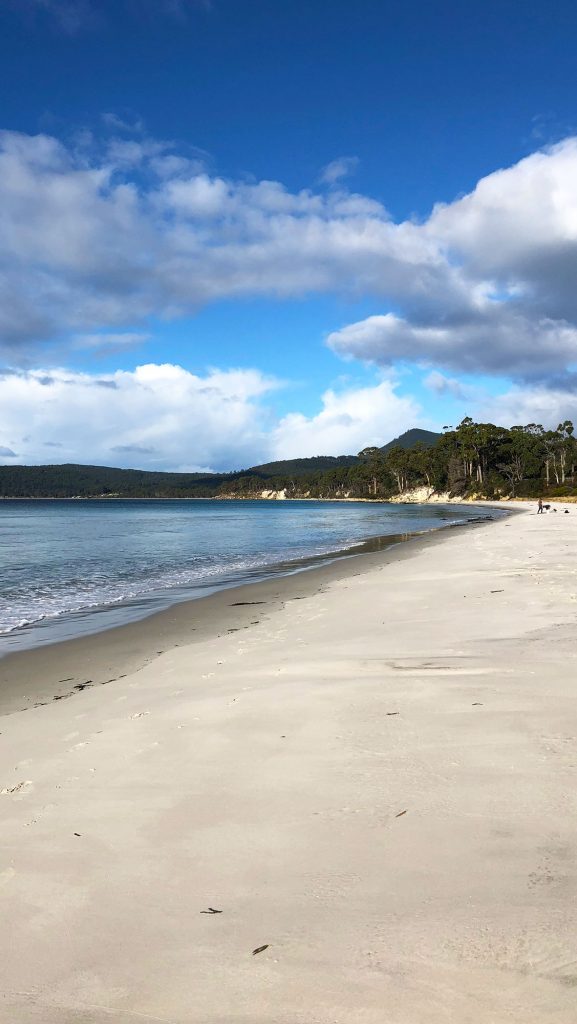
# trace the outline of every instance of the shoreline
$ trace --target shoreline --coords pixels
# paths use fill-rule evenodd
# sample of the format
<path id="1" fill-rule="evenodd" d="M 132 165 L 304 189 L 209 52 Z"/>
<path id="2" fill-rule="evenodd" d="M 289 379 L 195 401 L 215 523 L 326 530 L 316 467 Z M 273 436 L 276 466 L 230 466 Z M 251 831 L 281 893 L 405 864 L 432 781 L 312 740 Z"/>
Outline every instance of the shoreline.
<path id="1" fill-rule="evenodd" d="M 414 555 L 425 545 L 449 536 L 453 530 L 490 525 L 499 520 L 487 519 L 452 524 L 412 535 L 394 535 L 369 538 L 349 549 L 344 549 L 319 556 L 320 565 L 295 564 L 294 570 L 259 580 L 226 586 L 209 595 L 177 601 L 162 610 L 150 612 L 133 621 L 83 634 L 69 639 L 48 641 L 31 648 L 17 649 L 0 656 L 0 716 L 44 705 L 51 701 L 66 699 L 88 688 L 110 684 L 143 667 L 168 650 L 260 624 L 262 617 L 290 602 L 318 592 L 335 581 Z M 251 610 L 254 605 L 258 610 L 258 617 Z"/>

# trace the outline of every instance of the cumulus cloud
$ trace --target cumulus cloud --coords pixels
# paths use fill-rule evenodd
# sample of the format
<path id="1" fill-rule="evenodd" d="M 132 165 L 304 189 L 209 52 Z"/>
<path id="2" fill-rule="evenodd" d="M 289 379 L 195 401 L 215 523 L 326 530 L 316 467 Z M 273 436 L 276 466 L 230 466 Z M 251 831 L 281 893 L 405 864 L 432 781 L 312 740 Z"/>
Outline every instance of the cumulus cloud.
<path id="1" fill-rule="evenodd" d="M 577 139 L 571 138 L 484 178 L 469 195 L 435 208 L 425 221 L 393 223 L 383 206 L 372 198 L 337 188 L 292 192 L 276 181 L 233 181 L 208 172 L 202 161 L 145 136 L 111 139 L 99 147 L 90 136 L 65 146 L 52 137 L 4 133 L 0 137 L 0 339 L 14 361 L 23 348 L 45 340 L 102 335 L 125 339 L 141 335 L 149 319 L 189 315 L 204 303 L 244 296 L 300 297 L 319 292 L 372 296 L 383 312 L 330 333 L 327 344 L 339 355 L 387 367 L 399 361 L 417 361 L 446 372 L 491 373 L 533 383 L 560 375 L 577 361 Z M 337 183 L 339 166 L 328 173 Z"/>
<path id="2" fill-rule="evenodd" d="M 59 449 L 58 461 L 124 465 L 158 469 L 227 469 L 246 466 L 270 455 L 265 430 L 268 417 L 261 400 L 279 384 L 254 370 L 213 370 L 201 377 L 190 373 L 180 366 L 147 364 L 131 372 L 121 371 L 97 378 L 89 374 L 63 370 L 52 370 L 48 376 L 40 371 L 13 373 L 0 378 L 0 403 L 3 429 L 7 437 L 17 437 L 28 431 L 20 449 L 21 461 L 31 464 L 45 462 L 45 445 Z M 101 385 L 109 386 L 104 416 Z M 15 453 L 3 448 L 4 455 Z"/>
<path id="3" fill-rule="evenodd" d="M 555 428 L 557 424 L 567 419 L 577 422 L 577 384 L 573 383 L 572 387 L 560 387 L 539 384 L 524 386 L 515 385 L 500 395 L 480 400 L 475 407 L 475 415 L 477 419 L 507 426 L 532 423 L 539 423 L 549 429 Z"/>
<path id="4" fill-rule="evenodd" d="M 116 140 L 96 152 L 89 139 L 71 149 L 50 137 L 4 133 L 0 135 L 0 201 L 3 211 L 0 233 L 0 335 L 5 348 L 62 336 L 67 332 L 92 334 L 104 328 L 113 331 L 145 322 L 151 315 L 169 318 L 194 311 L 202 303 L 243 295 L 299 296 L 337 286 L 354 291 L 379 278 L 377 256 L 390 229 L 382 206 L 368 198 L 335 191 L 324 197 L 305 190 L 293 194 L 276 182 L 233 182 L 198 171 L 198 161 L 180 157 L 174 165 L 166 147 L 150 140 Z"/>
<path id="5" fill-rule="evenodd" d="M 319 412 L 308 417 L 296 411 L 278 419 L 267 402 L 281 383 L 254 370 L 212 370 L 199 377 L 176 365 L 145 364 L 130 372 L 121 371 L 99 376 L 65 369 L 9 373 L 0 377 L 0 403 L 5 440 L 19 439 L 19 461 L 29 464 L 45 463 L 47 448 L 54 449 L 58 461 L 116 465 L 162 470 L 228 470 L 246 468 L 264 461 L 302 456 L 352 454 L 369 444 L 383 444 L 407 428 L 422 423 L 421 410 L 411 398 L 398 395 L 395 377 L 389 376 L 370 386 L 326 391 Z M 109 388 L 104 416 L 101 386 Z M 17 457 L 12 449 L 2 448 L 0 454 Z"/>
<path id="6" fill-rule="evenodd" d="M 308 456 L 321 453 L 327 455 L 354 454 L 368 445 L 382 445 L 407 429 L 419 425 L 421 421 L 421 410 L 413 398 L 400 396 L 396 392 L 396 382 L 391 378 L 386 378 L 374 386 L 350 389 L 339 392 L 328 390 L 322 397 L 322 407 L 319 413 L 308 417 L 300 413 L 291 413 L 282 419 L 271 435 L 275 457 L 281 459 Z"/>
<path id="7" fill-rule="evenodd" d="M 559 144 L 534 154 L 512 167 L 486 176 L 470 194 L 450 204 L 438 205 L 424 223 L 413 228 L 419 241 L 429 245 L 430 262 L 421 276 L 422 292 L 420 297 L 394 282 L 390 295 L 400 309 L 348 326 L 330 336 L 329 343 L 339 354 L 359 357 L 384 366 L 397 359 L 418 359 L 452 369 L 507 374 L 519 379 L 545 378 L 577 360 L 577 291 L 574 286 L 577 273 L 577 139 L 570 138 Z"/>
<path id="8" fill-rule="evenodd" d="M 485 310 L 483 315 L 471 311 L 471 316 L 451 325 L 440 323 L 417 324 L 391 313 L 369 317 L 330 334 L 327 340 L 330 347 L 343 357 L 352 357 L 383 365 L 399 360 L 415 360 L 469 373 L 484 372 L 513 375 L 519 377 L 544 376 L 577 360 L 577 327 L 565 321 L 539 317 L 532 319 L 511 309 L 494 307 Z"/>

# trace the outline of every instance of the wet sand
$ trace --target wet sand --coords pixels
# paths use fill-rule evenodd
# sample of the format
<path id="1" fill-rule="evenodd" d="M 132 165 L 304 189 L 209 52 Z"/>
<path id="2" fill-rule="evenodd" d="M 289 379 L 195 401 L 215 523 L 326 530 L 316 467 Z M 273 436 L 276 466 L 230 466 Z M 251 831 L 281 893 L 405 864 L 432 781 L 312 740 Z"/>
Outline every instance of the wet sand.
<path id="1" fill-rule="evenodd" d="M 575 698 L 577 601 L 577 512 L 526 513 L 475 528 L 456 530 L 296 576 L 218 595 L 204 635 L 190 644 L 182 629 L 187 607 L 170 610 L 159 642 L 161 616 L 122 629 L 134 632 L 133 667 L 121 672 L 111 633 L 73 643 L 78 680 L 96 675 L 87 651 L 94 645 L 121 679 L 0 718 L 1 863 L 0 1020 L 9 1024 L 99 1024 L 158 1020 L 175 1024 L 489 1024 L 573 1024 L 577 986 L 575 915 L 577 904 L 577 702 Z M 147 651 L 166 649 L 142 665 L 146 633 Z M 30 675 L 31 691 L 43 685 Z"/>
<path id="2" fill-rule="evenodd" d="M 29 650 L 18 650 L 0 657 L 0 715 L 21 711 L 56 700 L 65 699 L 89 687 L 109 684 L 138 670 L 171 649 L 259 625 L 271 612 L 280 610 L 286 601 L 297 600 L 313 595 L 332 582 L 411 555 L 423 545 L 434 543 L 452 529 L 475 529 L 478 523 L 455 524 L 426 534 L 372 538 L 348 551 L 336 552 L 334 560 L 305 570 L 225 589 L 204 597 L 175 604 L 167 609 L 136 621 L 69 640 L 45 644 Z"/>

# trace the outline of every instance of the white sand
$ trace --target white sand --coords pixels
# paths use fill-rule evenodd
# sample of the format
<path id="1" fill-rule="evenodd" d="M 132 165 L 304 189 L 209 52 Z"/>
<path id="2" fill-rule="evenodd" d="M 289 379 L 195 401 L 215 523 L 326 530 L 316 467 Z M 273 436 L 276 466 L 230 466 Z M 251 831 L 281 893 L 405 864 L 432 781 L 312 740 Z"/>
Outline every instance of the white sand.
<path id="1" fill-rule="evenodd" d="M 457 531 L 408 558 L 334 583 L 324 592 L 290 604 L 251 629 L 169 652 L 144 669 L 116 683 L 0 720 L 1 903 L 2 923 L 0 1020 L 9 1024 L 102 1024 L 150 1021 L 207 1024 L 572 1024 L 577 1018 L 577 702 L 576 698 L 577 506 L 568 514 L 524 514 L 481 528 Z"/>

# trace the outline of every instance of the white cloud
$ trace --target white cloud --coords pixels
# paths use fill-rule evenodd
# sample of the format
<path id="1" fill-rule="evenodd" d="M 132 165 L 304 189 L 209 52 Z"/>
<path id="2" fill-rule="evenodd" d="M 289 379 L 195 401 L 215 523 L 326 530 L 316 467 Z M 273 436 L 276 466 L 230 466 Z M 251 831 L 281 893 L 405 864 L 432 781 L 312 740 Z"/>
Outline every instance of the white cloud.
<path id="1" fill-rule="evenodd" d="M 491 305 L 449 325 L 437 322 L 419 325 L 391 313 L 369 317 L 330 334 L 327 340 L 328 345 L 341 356 L 387 365 L 397 360 L 416 360 L 469 373 L 489 372 L 524 377 L 552 372 L 577 360 L 577 327 L 563 320 L 554 320 L 536 316 L 532 319 L 511 309 Z"/>
<path id="2" fill-rule="evenodd" d="M 427 222 L 413 228 L 419 243 L 428 242 L 430 259 L 418 272 L 422 291 L 409 292 L 402 282 L 392 282 L 391 297 L 402 310 L 397 314 L 387 313 L 347 327 L 330 335 L 329 343 L 339 354 L 362 358 L 384 366 L 397 359 L 422 359 L 445 368 L 506 374 L 521 379 L 545 377 L 577 361 L 577 291 L 574 285 L 577 274 L 577 139 L 570 138 L 559 144 L 534 154 L 510 168 L 488 175 L 470 194 L 450 204 L 436 206 Z"/>
<path id="3" fill-rule="evenodd" d="M 198 159 L 172 161 L 169 148 L 152 140 L 112 140 L 98 153 L 87 138 L 71 149 L 48 136 L 31 137 L 11 132 L 0 134 L 0 203 L 4 212 L 0 234 L 0 338 L 6 348 L 63 335 L 133 327 L 153 315 L 169 317 L 193 311 L 199 304 L 225 297 L 260 295 L 298 296 L 335 287 L 355 291 L 377 277 L 376 257 L 391 229 L 382 206 L 369 198 L 336 191 L 324 197 L 305 190 L 292 194 L 277 182 L 230 182 L 198 170 Z"/>
<path id="4" fill-rule="evenodd" d="M 514 386 L 498 396 L 485 398 L 475 406 L 475 417 L 480 420 L 506 426 L 533 423 L 540 423 L 548 429 L 553 429 L 567 418 L 577 424 L 577 390 L 573 384 L 573 390 L 537 384 L 523 387 Z"/>
<path id="5" fill-rule="evenodd" d="M 191 469 L 211 467 L 222 470 L 249 465 L 270 454 L 265 430 L 268 420 L 261 400 L 279 384 L 254 370 L 213 370 L 200 378 L 177 365 L 146 364 L 131 372 L 119 371 L 98 377 L 65 369 L 4 374 L 0 379 L 0 403 L 4 436 L 19 439 L 19 458 L 22 463 L 36 464 L 46 462 L 46 444 L 58 449 L 58 461 L 133 466 L 158 469 Z"/>
<path id="6" fill-rule="evenodd" d="M 453 398 L 461 400 L 470 400 L 474 394 L 475 390 L 458 379 L 449 377 L 443 374 L 438 371 L 434 370 L 426 376 L 423 382 L 428 389 L 438 396 L 450 395 Z"/>
<path id="7" fill-rule="evenodd" d="M 386 367 L 399 360 L 421 361 L 442 370 L 491 373 L 532 381 L 558 375 L 577 361 L 577 140 L 572 138 L 484 178 L 470 195 L 436 208 L 425 222 L 393 223 L 382 205 L 371 198 L 339 189 L 291 192 L 277 181 L 233 181 L 209 174 L 197 157 L 186 157 L 160 142 L 145 137 L 109 140 L 100 150 L 90 136 L 66 147 L 50 136 L 0 135 L 0 201 L 3 211 L 0 234 L 0 341 L 15 360 L 19 347 L 65 336 L 140 333 L 150 317 L 170 318 L 194 312 L 200 304 L 242 296 L 302 297 L 319 291 L 373 296 L 384 312 L 331 333 L 328 344 L 341 356 L 362 359 Z"/>
<path id="8" fill-rule="evenodd" d="M 327 184 L 332 185 L 343 178 L 352 175 L 357 169 L 359 162 L 358 157 L 345 157 L 336 158 L 323 168 L 319 180 Z"/>
<path id="9" fill-rule="evenodd" d="M 322 397 L 322 409 L 318 414 L 308 417 L 298 413 L 291 413 L 282 419 L 272 434 L 273 450 L 277 459 L 301 457 L 318 454 L 331 455 L 354 454 L 368 445 L 382 445 L 411 427 L 419 425 L 421 421 L 421 410 L 412 398 L 397 395 L 393 378 L 386 378 L 375 386 L 350 389 L 338 392 L 329 389 Z"/>
<path id="10" fill-rule="evenodd" d="M 199 377 L 174 364 L 145 364 L 134 370 L 97 375 L 62 369 L 46 371 L 7 372 L 0 376 L 0 403 L 5 441 L 17 446 L 19 463 L 45 464 L 48 448 L 56 450 L 58 463 L 75 462 L 170 470 L 215 469 L 221 471 L 245 468 L 265 461 L 301 456 L 353 454 L 368 444 L 382 444 L 406 429 L 422 422 L 420 407 L 410 398 L 397 395 L 395 379 L 388 377 L 371 386 L 326 391 L 319 413 L 308 417 L 296 412 L 275 419 L 266 400 L 281 384 L 254 370 L 213 370 Z M 0 454 L 10 455 L 7 447 Z"/>

